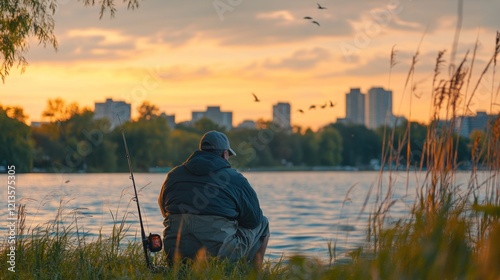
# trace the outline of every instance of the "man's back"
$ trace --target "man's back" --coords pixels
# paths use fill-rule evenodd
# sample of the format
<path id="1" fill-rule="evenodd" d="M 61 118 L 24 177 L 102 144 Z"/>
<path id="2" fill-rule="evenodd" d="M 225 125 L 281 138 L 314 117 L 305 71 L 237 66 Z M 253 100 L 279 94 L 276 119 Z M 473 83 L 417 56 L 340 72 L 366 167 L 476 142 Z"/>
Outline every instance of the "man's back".
<path id="1" fill-rule="evenodd" d="M 179 247 L 179 252 L 185 257 L 193 257 L 196 252 L 204 246 L 211 255 L 220 255 L 219 251 L 223 245 L 235 241 L 231 240 L 237 232 L 237 227 L 254 228 L 260 224 L 264 218 L 256 195 L 246 179 L 238 172 L 231 168 L 227 161 L 211 153 L 203 151 L 197 151 L 182 165 L 175 168 L 168 174 L 159 197 L 159 203 L 162 208 L 165 217 L 164 224 L 166 228 L 164 234 L 165 248 Z M 179 230 L 181 239 L 177 240 Z"/>
<path id="2" fill-rule="evenodd" d="M 234 220 L 238 221 L 239 225 L 249 228 L 255 227 L 262 220 L 262 212 L 255 192 L 251 187 L 246 179 L 238 172 L 230 167 L 229 163 L 223 159 L 214 155 L 214 154 L 202 151 L 197 151 L 182 165 L 175 168 L 168 174 L 161 191 L 159 205 L 164 208 L 164 213 L 179 214 L 212 215 L 224 217 L 230 220 Z"/>

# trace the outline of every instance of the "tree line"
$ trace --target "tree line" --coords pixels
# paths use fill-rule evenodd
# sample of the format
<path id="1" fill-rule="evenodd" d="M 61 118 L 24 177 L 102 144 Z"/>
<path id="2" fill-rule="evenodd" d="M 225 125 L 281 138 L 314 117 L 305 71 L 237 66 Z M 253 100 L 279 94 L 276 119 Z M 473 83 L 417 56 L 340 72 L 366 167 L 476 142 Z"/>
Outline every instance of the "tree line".
<path id="1" fill-rule="evenodd" d="M 295 126 L 291 129 L 281 128 L 271 121 L 259 120 L 255 129 L 234 128 L 228 131 L 208 119 L 202 119 L 191 125 L 178 125 L 174 128 L 169 127 L 165 118 L 160 116 L 159 108 L 145 100 L 138 108 L 139 117 L 112 129 L 109 121 L 105 119 L 94 119 L 94 113 L 88 108 L 80 108 L 77 103 L 66 104 L 64 100 L 58 98 L 48 101 L 42 116 L 48 121 L 37 127 L 31 127 L 25 124 L 27 117 L 20 107 L 0 107 L 0 166 L 14 165 L 21 172 L 120 172 L 128 170 L 122 134 L 122 129 L 125 134 L 134 170 L 146 172 L 153 167 L 172 167 L 182 163 L 198 146 L 199 140 L 206 131 L 218 130 L 226 133 L 237 156 L 230 159 L 233 167 L 241 169 L 256 168 L 283 167 L 288 168 L 321 166 L 325 167 L 342 166 L 350 166 L 365 169 L 372 168 L 373 162 L 382 161 L 391 166 L 416 167 L 425 168 L 424 149 L 427 138 L 428 126 L 414 122 L 399 124 L 393 128 L 381 127 L 373 131 L 362 125 L 334 123 L 329 124 L 315 131 Z M 470 140 L 456 136 L 457 162 L 464 163 L 470 161 Z"/>

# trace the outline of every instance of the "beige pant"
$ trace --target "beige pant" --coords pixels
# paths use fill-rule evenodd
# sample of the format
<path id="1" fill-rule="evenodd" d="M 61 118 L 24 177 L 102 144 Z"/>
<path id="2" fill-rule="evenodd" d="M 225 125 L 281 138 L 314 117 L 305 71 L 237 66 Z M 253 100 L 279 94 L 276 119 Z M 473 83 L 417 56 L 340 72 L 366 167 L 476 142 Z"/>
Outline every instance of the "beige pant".
<path id="1" fill-rule="evenodd" d="M 199 250 L 205 248 L 209 255 L 237 260 L 244 258 L 250 261 L 254 259 L 256 253 L 260 247 L 265 236 L 269 235 L 269 225 L 268 221 L 265 217 L 262 223 L 254 229 L 250 229 L 239 227 L 237 221 L 232 221 L 220 216 L 181 214 L 169 214 L 164 221 L 165 229 L 163 233 L 164 237 L 164 247 L 165 253 L 172 260 L 177 252 L 183 258 L 194 258 Z"/>

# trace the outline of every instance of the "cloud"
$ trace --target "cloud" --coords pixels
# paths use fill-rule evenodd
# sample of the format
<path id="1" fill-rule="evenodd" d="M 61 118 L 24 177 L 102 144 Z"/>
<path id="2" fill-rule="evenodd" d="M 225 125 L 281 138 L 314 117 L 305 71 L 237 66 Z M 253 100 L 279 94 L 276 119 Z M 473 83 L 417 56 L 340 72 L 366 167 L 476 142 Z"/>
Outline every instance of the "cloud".
<path id="1" fill-rule="evenodd" d="M 186 81 L 207 78 L 214 74 L 208 68 L 204 66 L 196 67 L 184 67 L 180 65 L 175 65 L 175 66 L 159 69 L 157 74 L 159 78 L 160 78 L 164 81 L 168 82 L 173 81 Z"/>
<path id="2" fill-rule="evenodd" d="M 283 22 L 291 22 L 296 20 L 295 16 L 289 11 L 285 10 L 281 10 L 281 11 L 258 13 L 256 16 L 257 19 L 262 19 L 275 20 Z"/>
<path id="3" fill-rule="evenodd" d="M 28 55 L 30 61 L 48 61 L 53 62 L 71 61 L 112 60 L 130 57 L 137 49 L 136 45 L 137 41 L 131 36 L 125 35 L 118 31 L 108 30 L 102 30 L 93 28 L 87 29 L 74 29 L 67 31 L 69 32 L 58 37 L 59 44 L 57 52 L 47 55 L 47 49 L 33 48 Z"/>
<path id="4" fill-rule="evenodd" d="M 99 38 L 99 42 L 97 44 L 101 46 L 110 46 L 124 42 L 128 42 L 132 41 L 129 36 L 125 36 L 120 32 L 109 30 L 105 30 L 93 28 L 88 29 L 73 29 L 68 32 L 66 36 L 68 40 L 79 38 Z"/>
<path id="5" fill-rule="evenodd" d="M 37 50 L 30 54 L 30 59 L 58 61 L 67 60 L 118 58 L 123 57 L 132 52 L 147 53 L 149 47 L 155 46 L 165 49 L 179 49 L 194 41 L 198 42 L 200 51 L 203 51 L 203 41 L 217 42 L 222 47 L 245 48 L 259 48 L 264 50 L 273 45 L 304 44 L 316 39 L 335 40 L 341 38 L 354 38 L 362 32 L 377 32 L 377 28 L 382 29 L 376 34 L 390 38 L 402 31 L 420 35 L 427 27 L 427 33 L 443 28 L 443 19 L 449 20 L 448 28 L 454 28 L 457 11 L 457 2 L 451 1 L 365 0 L 354 3 L 350 1 L 338 1 L 329 3 L 326 10 L 317 9 L 316 3 L 299 0 L 255 1 L 241 1 L 217 0 L 229 7 L 222 16 L 214 6 L 214 1 L 187 1 L 143 1 L 137 10 L 127 10 L 125 4 L 117 2 L 117 12 L 115 17 L 111 19 L 107 13 L 99 20 L 99 7 L 86 7 L 79 1 L 63 1 L 59 6 L 56 16 L 56 32 L 61 44 L 59 52 L 55 55 L 45 50 L 41 51 Z M 472 28 L 498 29 L 497 11 L 500 10 L 500 1 L 476 1 L 464 3 L 463 29 Z M 81 30 L 99 30 L 103 32 L 92 36 L 64 37 Z M 122 35 L 124 40 L 119 42 L 109 41 L 105 32 Z M 309 15 L 321 23 L 321 28 L 302 18 Z M 139 46 L 138 41 L 145 43 Z"/>
<path id="6" fill-rule="evenodd" d="M 277 68 L 292 70 L 305 70 L 313 68 L 324 61 L 328 61 L 331 57 L 330 52 L 323 48 L 317 47 L 310 49 L 301 49 L 294 52 L 294 53 L 287 57 L 276 60 L 272 59 L 267 59 L 261 66 L 268 69 L 279 69 Z"/>
<path id="7" fill-rule="evenodd" d="M 390 58 L 387 54 L 381 55 L 375 55 L 360 63 L 344 71 L 336 72 L 335 75 L 358 76 L 371 76 L 383 74 L 389 75 L 389 71 L 394 75 L 400 74 L 405 75 L 409 72 L 415 52 L 398 51 L 395 59 L 396 65 L 391 68 L 390 65 Z M 437 52 L 433 51 L 419 53 L 416 58 L 415 71 L 417 75 L 423 73 L 427 75 L 427 73 L 432 73 L 435 67 L 437 55 Z M 440 66 L 443 67 L 447 67 L 447 62 Z M 445 68 L 440 70 L 445 71 Z"/>

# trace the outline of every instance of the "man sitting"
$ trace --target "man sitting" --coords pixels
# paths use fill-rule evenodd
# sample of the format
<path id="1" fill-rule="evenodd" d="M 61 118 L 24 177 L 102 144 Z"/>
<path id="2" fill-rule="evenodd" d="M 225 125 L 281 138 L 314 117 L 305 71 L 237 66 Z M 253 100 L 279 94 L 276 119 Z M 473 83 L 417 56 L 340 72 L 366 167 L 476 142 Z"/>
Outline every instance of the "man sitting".
<path id="1" fill-rule="evenodd" d="M 228 161 L 229 157 L 237 154 L 230 148 L 229 140 L 225 134 L 215 131 L 209 131 L 202 136 L 199 145 L 199 150 L 194 152 L 183 164 L 174 168 L 168 173 L 160 193 L 158 201 L 164 220 L 164 249 L 169 259 L 182 258 L 194 258 L 202 248 L 210 255 L 229 259 L 234 261 L 242 259 L 252 262 L 257 269 L 261 267 L 269 238 L 269 224 L 267 218 L 262 213 L 256 193 L 243 175 L 231 167 Z"/>

